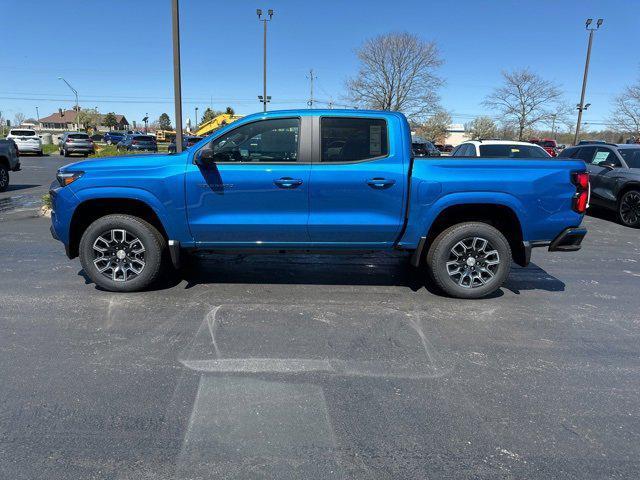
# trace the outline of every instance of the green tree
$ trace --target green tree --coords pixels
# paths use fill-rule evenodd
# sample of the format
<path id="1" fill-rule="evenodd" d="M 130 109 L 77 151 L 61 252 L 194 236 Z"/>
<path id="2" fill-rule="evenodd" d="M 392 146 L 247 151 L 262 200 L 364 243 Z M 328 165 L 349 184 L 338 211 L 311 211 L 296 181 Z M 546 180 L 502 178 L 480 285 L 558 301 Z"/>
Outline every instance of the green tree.
<path id="1" fill-rule="evenodd" d="M 99 124 L 100 119 L 100 115 L 96 109 L 81 109 L 78 114 L 77 119 L 77 123 L 83 127 L 86 131 L 89 127 L 93 127 Z"/>
<path id="2" fill-rule="evenodd" d="M 465 129 L 472 140 L 489 139 L 496 136 L 497 128 L 496 124 L 490 117 L 484 116 L 479 116 L 472 121 L 465 125 Z"/>
<path id="3" fill-rule="evenodd" d="M 199 125 L 201 125 L 211 120 L 217 116 L 217 112 L 213 111 L 211 108 L 207 108 L 204 112 L 200 121 Z"/>
<path id="4" fill-rule="evenodd" d="M 170 118 L 167 113 L 162 113 L 158 119 L 158 125 L 160 129 L 165 130 L 171 130 L 172 126 Z"/>
<path id="5" fill-rule="evenodd" d="M 118 122 L 114 112 L 108 112 L 102 119 L 102 125 L 109 127 L 110 130 L 118 125 Z"/>

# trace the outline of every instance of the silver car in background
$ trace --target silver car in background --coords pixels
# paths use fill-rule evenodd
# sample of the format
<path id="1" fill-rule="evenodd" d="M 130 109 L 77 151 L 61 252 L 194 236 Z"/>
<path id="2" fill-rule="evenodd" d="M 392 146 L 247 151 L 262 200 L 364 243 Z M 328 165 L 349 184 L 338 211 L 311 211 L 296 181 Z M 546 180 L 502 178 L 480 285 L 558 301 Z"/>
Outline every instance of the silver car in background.
<path id="1" fill-rule="evenodd" d="M 64 155 L 66 157 L 72 154 L 80 154 L 86 157 L 87 155 L 95 153 L 95 147 L 93 142 L 87 133 L 77 132 L 65 132 L 59 140 L 59 147 L 60 155 Z"/>
<path id="2" fill-rule="evenodd" d="M 13 140 L 17 146 L 20 153 L 35 153 L 39 155 L 43 155 L 42 146 L 42 140 L 35 130 L 29 129 L 11 129 L 6 138 L 9 140 Z"/>

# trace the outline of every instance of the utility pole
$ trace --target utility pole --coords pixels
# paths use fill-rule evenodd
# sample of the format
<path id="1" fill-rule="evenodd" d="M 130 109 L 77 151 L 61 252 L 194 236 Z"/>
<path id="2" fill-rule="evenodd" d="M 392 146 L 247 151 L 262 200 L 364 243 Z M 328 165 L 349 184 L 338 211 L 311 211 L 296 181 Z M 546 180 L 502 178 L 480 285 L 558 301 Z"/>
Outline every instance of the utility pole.
<path id="1" fill-rule="evenodd" d="M 198 125 L 198 107 L 195 107 L 195 123 L 194 130 L 197 129 Z"/>
<path id="2" fill-rule="evenodd" d="M 34 108 L 36 109 L 36 113 L 38 125 L 38 130 L 41 131 L 39 117 L 39 107 L 37 106 Z"/>
<path id="3" fill-rule="evenodd" d="M 179 13 L 179 0 L 172 0 L 172 29 L 173 51 L 174 88 L 175 117 L 176 129 L 176 152 L 179 153 L 183 151 L 182 120 L 181 88 L 180 53 Z"/>
<path id="4" fill-rule="evenodd" d="M 586 60 L 583 78 L 581 96 L 580 102 L 577 107 L 578 111 L 578 116 L 574 141 L 575 146 L 578 142 L 582 117 L 582 111 L 589 107 L 585 105 L 585 97 L 591 51 L 594 31 L 600 28 L 603 22 L 603 19 L 598 19 L 595 27 L 591 27 L 593 20 L 590 18 L 586 20 L 585 27 L 589 32 L 589 36 Z"/>
<path id="5" fill-rule="evenodd" d="M 76 131 L 79 131 L 79 125 L 78 121 L 79 109 L 78 96 L 78 92 L 62 77 L 58 77 L 59 80 L 61 80 L 71 89 L 75 96 L 75 101 L 76 121 Z"/>
<path id="6" fill-rule="evenodd" d="M 271 98 L 267 94 L 267 22 L 271 21 L 274 14 L 274 12 L 271 8 L 267 12 L 269 18 L 262 19 L 262 9 L 257 9 L 256 11 L 259 21 L 263 22 L 263 95 L 258 97 L 263 104 L 263 111 L 266 112 L 267 110 L 267 104 Z"/>
<path id="7" fill-rule="evenodd" d="M 309 72 L 309 76 L 306 78 L 309 78 L 310 82 L 310 97 L 308 102 L 307 103 L 310 108 L 313 108 L 314 98 L 314 89 L 313 91 L 314 85 L 314 78 L 318 78 L 314 76 L 313 69 L 311 68 Z"/>
<path id="8" fill-rule="evenodd" d="M 554 140 L 557 140 L 555 132 L 555 125 L 557 114 L 552 114 L 552 135 L 554 138 Z"/>

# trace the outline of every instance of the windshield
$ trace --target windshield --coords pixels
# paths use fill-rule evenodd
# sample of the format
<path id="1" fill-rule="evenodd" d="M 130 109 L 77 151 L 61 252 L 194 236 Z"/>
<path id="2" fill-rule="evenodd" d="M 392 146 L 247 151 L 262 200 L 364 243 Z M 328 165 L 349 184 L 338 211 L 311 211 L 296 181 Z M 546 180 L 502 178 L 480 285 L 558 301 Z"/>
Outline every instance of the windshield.
<path id="1" fill-rule="evenodd" d="M 505 144 L 495 144 L 491 145 L 480 145 L 480 157 L 496 157 L 519 158 L 550 158 L 550 155 L 541 148 L 537 146 L 531 145 Z"/>
<path id="2" fill-rule="evenodd" d="M 640 147 L 638 148 L 629 148 L 619 149 L 618 151 L 623 158 L 625 162 L 629 168 L 640 168 Z"/>
<path id="3" fill-rule="evenodd" d="M 11 133 L 11 135 L 18 136 L 35 136 L 35 131 L 31 130 L 12 130 Z"/>

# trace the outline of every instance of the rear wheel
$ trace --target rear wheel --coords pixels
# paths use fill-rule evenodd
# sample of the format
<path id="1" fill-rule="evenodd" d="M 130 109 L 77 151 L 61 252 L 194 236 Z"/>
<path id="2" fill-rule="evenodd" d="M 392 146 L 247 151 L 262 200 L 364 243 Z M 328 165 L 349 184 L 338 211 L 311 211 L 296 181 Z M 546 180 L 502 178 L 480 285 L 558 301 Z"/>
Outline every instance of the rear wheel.
<path id="1" fill-rule="evenodd" d="M 624 193 L 620 199 L 618 206 L 618 217 L 621 223 L 626 226 L 636 228 L 640 228 L 640 191 L 636 190 L 631 190 Z"/>
<path id="2" fill-rule="evenodd" d="M 509 273 L 511 262 L 511 250 L 507 240 L 502 233 L 489 224 L 484 223 L 468 222 L 455 225 L 445 230 L 438 235 L 428 250 L 426 262 L 429 274 L 437 286 L 450 296 L 467 299 L 480 298 L 490 294 L 500 288 Z"/>
<path id="3" fill-rule="evenodd" d="M 86 274 L 99 286 L 110 291 L 128 292 L 141 290 L 149 286 L 158 279 L 163 265 L 163 259 L 166 255 L 166 243 L 164 237 L 149 223 L 137 217 L 117 214 L 99 218 L 88 227 L 81 238 L 79 252 L 81 263 Z"/>
<path id="4" fill-rule="evenodd" d="M 9 185 L 9 172 L 8 168 L 4 165 L 0 164 L 0 192 L 3 192 L 7 190 Z"/>

